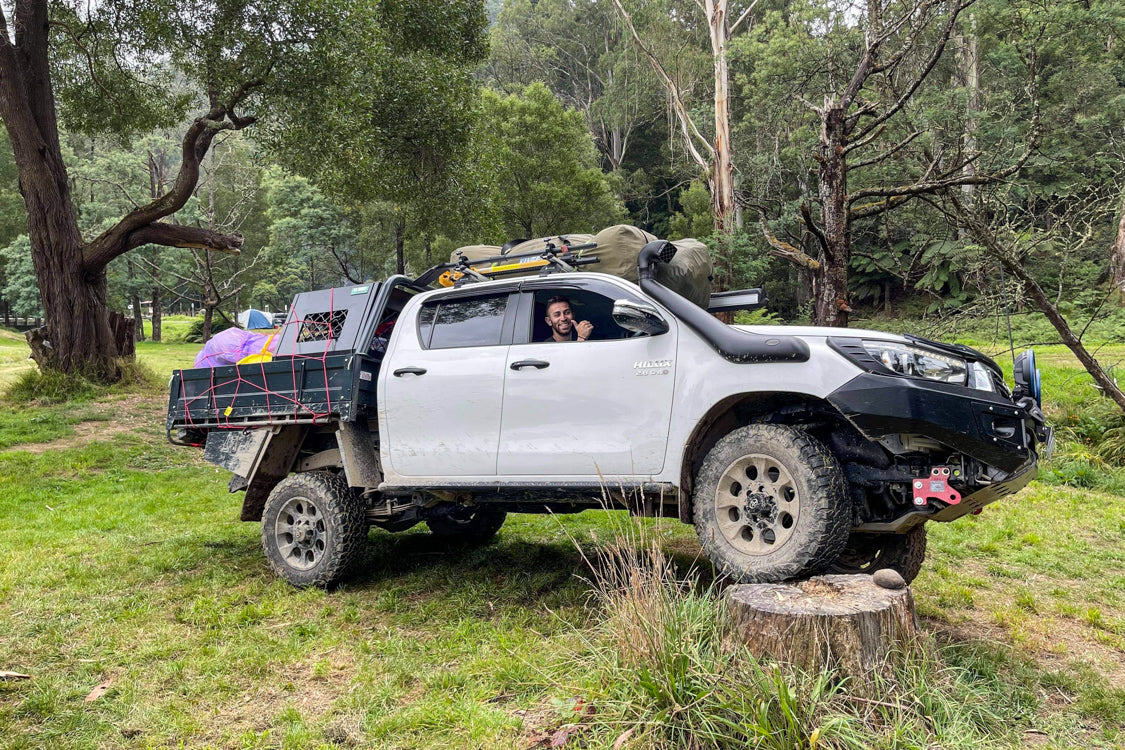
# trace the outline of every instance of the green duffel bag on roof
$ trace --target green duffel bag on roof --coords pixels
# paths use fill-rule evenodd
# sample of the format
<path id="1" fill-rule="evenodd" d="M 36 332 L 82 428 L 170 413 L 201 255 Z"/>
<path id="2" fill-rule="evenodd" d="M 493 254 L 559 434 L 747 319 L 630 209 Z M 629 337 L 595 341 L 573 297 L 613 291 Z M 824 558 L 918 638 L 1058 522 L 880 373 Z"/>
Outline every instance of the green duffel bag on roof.
<path id="1" fill-rule="evenodd" d="M 656 265 L 655 276 L 656 280 L 706 310 L 710 302 L 712 266 L 708 248 L 699 240 L 688 238 L 672 242 L 678 251 L 670 263 Z M 597 243 L 597 248 L 582 253 L 599 257 L 600 263 L 583 269 L 612 274 L 633 282 L 638 280 L 636 266 L 637 256 L 644 245 L 659 238 L 636 227 L 628 225 L 617 225 L 603 230 L 594 236 L 593 241 Z"/>
<path id="2" fill-rule="evenodd" d="M 459 261 L 459 254 L 464 254 L 468 261 L 475 261 L 490 257 L 501 255 L 501 247 L 493 245 L 471 245 L 458 248 L 451 253 L 450 262 L 453 263 Z"/>

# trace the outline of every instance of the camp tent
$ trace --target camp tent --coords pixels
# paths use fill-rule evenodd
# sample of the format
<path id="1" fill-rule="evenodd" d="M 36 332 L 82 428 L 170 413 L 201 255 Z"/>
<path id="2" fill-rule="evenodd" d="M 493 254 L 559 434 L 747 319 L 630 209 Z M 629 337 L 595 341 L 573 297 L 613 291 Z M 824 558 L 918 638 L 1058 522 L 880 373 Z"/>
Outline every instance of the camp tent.
<path id="1" fill-rule="evenodd" d="M 238 314 L 238 322 L 239 326 L 248 330 L 273 328 L 270 314 L 262 311 L 250 308 Z"/>

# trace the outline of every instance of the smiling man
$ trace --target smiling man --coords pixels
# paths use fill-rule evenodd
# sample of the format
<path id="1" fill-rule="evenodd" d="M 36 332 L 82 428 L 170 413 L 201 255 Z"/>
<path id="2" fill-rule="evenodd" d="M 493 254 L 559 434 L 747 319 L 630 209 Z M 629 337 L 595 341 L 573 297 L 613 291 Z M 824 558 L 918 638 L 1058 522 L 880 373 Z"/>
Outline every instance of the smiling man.
<path id="1" fill-rule="evenodd" d="M 561 342 L 574 340 L 585 341 L 592 335 L 593 325 L 587 321 L 575 322 L 569 299 L 562 296 L 555 296 L 548 300 L 545 319 L 552 332 L 552 336 L 547 341 Z"/>

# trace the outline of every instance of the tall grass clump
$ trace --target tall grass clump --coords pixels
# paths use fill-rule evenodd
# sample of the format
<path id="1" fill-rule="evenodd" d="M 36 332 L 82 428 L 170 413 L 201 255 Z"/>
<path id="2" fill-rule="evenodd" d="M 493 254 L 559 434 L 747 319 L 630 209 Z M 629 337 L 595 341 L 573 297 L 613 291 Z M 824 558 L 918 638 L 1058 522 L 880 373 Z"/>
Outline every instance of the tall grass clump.
<path id="1" fill-rule="evenodd" d="M 117 390 L 122 391 L 161 392 L 166 391 L 168 386 L 168 375 L 160 373 L 148 363 L 135 359 L 129 360 L 120 360 L 121 378 L 119 382 L 112 387 Z"/>
<path id="2" fill-rule="evenodd" d="M 18 406 L 33 404 L 43 406 L 65 403 L 84 403 L 111 393 L 143 391 L 158 391 L 165 387 L 166 378 L 162 378 L 152 367 L 135 360 L 123 359 L 118 362 L 122 374 L 118 382 L 108 385 L 79 373 L 64 373 L 34 368 L 20 374 L 3 394 L 3 399 L 11 405 Z"/>
<path id="3" fill-rule="evenodd" d="M 694 569 L 683 577 L 642 522 L 628 521 L 629 527 L 609 542 L 583 554 L 589 565 L 593 601 L 597 614 L 595 625 L 570 633 L 574 645 L 571 668 L 582 675 L 582 689 L 595 710 L 590 713 L 590 747 L 679 749 L 728 748 L 906 748 L 934 746 L 1008 746 L 1019 741 L 1016 727 L 1026 723 L 1032 700 L 1028 691 L 1016 689 L 998 675 L 947 662 L 945 651 L 928 642 L 925 648 L 899 659 L 890 679 L 874 675 L 862 688 L 830 672 L 808 674 L 783 664 L 755 658 L 738 637 L 723 598 L 723 581 L 702 586 Z"/>
<path id="4" fill-rule="evenodd" d="M 13 382 L 4 395 L 6 401 L 16 406 L 31 404 L 47 405 L 63 403 L 79 403 L 92 400 L 105 391 L 105 386 L 80 374 L 67 374 L 54 371 L 43 371 L 35 368 L 20 374 Z"/>
<path id="5" fill-rule="evenodd" d="M 697 575 L 679 578 L 674 564 L 639 525 L 632 528 L 588 556 L 594 602 L 601 616 L 592 630 L 576 631 L 582 652 L 574 657 L 587 673 L 595 676 L 595 729 L 619 747 L 686 748 L 727 748 L 862 747 L 852 719 L 826 710 L 839 687 L 823 676 L 813 678 L 785 673 L 776 666 L 757 662 L 746 649 L 734 645 L 732 624 L 720 602 L 719 584 L 700 586 Z"/>

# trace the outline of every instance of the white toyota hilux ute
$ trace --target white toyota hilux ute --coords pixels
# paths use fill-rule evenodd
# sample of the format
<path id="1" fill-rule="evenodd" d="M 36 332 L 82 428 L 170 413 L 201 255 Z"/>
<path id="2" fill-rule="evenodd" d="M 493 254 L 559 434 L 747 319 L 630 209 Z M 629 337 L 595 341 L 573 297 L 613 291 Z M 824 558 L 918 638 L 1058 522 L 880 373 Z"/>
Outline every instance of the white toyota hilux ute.
<path id="1" fill-rule="evenodd" d="M 925 558 L 925 522 L 953 520 L 1021 488 L 1035 476 L 1037 460 L 1053 443 L 1042 413 L 1033 352 L 1018 359 L 1012 390 L 993 361 L 972 349 L 875 331 L 784 326 L 729 326 L 657 281 L 652 270 L 675 251 L 668 243 L 653 242 L 638 257 L 638 284 L 606 274 L 579 272 L 490 280 L 434 290 L 400 275 L 384 282 L 297 295 L 272 362 L 180 371 L 173 376 L 167 426 L 172 442 L 204 446 L 207 459 L 232 471 L 231 491 L 245 491 L 241 518 L 262 523 L 263 546 L 273 570 L 296 585 L 328 585 L 353 571 L 363 555 L 370 524 L 396 532 L 424 521 L 435 534 L 483 540 L 495 534 L 509 512 L 577 512 L 614 504 L 637 514 L 671 516 L 696 527 L 703 550 L 720 573 L 741 581 L 779 581 L 824 571 L 867 572 L 890 566 L 911 581 Z M 547 306 L 560 302 L 593 328 L 587 340 L 556 341 L 547 319 Z"/>

